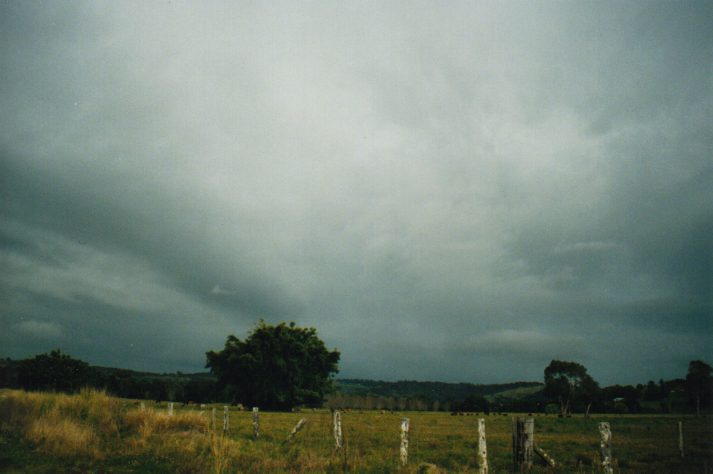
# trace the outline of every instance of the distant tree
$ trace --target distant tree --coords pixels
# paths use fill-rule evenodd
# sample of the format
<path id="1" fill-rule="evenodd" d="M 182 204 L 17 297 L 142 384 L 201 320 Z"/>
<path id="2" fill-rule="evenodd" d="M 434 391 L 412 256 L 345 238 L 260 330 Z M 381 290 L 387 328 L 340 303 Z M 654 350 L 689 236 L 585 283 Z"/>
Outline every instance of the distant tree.
<path id="1" fill-rule="evenodd" d="M 656 401 L 661 399 L 663 395 L 659 384 L 658 386 L 654 381 L 649 381 L 643 389 L 642 396 L 642 400 L 647 401 Z"/>
<path id="2" fill-rule="evenodd" d="M 696 413 L 700 416 L 702 406 L 707 408 L 711 403 L 713 396 L 713 368 L 706 363 L 700 360 L 694 360 L 689 363 L 688 371 L 685 382 L 686 392 L 691 403 L 695 403 L 696 409 Z"/>
<path id="3" fill-rule="evenodd" d="M 19 363 L 8 358 L 4 359 L 0 359 L 0 388 L 14 388 L 18 386 L 18 373 Z"/>
<path id="4" fill-rule="evenodd" d="M 267 409 L 286 410 L 298 405 L 320 406 L 326 394 L 332 390 L 332 377 L 338 371 L 339 351 L 329 351 L 317 334 L 316 329 L 296 327 L 294 323 L 273 325 L 261 321 L 243 342 L 233 335 L 228 336 L 224 349 L 218 352 L 210 351 L 206 353 L 207 359 L 206 367 L 218 378 L 218 388 L 231 395 L 232 399 L 247 406 L 257 406 Z"/>
<path id="5" fill-rule="evenodd" d="M 575 402 L 582 402 L 586 407 L 586 414 L 588 414 L 592 404 L 596 399 L 599 393 L 599 389 L 598 385 L 591 376 L 587 373 L 587 369 L 581 364 L 574 362 L 556 360 L 552 360 L 549 365 L 545 368 L 544 375 L 545 387 L 544 389 L 545 395 L 558 401 L 560 408 L 560 416 L 568 416 L 571 414 L 572 406 Z"/>
<path id="6" fill-rule="evenodd" d="M 49 353 L 37 355 L 33 358 L 20 361 L 18 372 L 18 379 L 21 387 L 28 390 L 46 390 L 66 392 L 74 392 L 89 384 L 91 377 L 91 369 L 86 362 L 73 358 L 66 354 L 62 354 L 60 350 L 54 350 Z"/>
<path id="7" fill-rule="evenodd" d="M 641 391 L 632 385 L 625 385 L 623 386 L 618 384 L 602 388 L 602 397 L 607 401 L 607 407 L 617 412 L 634 413 L 641 411 L 640 399 L 641 397 Z"/>
<path id="8" fill-rule="evenodd" d="M 490 411 L 489 404 L 486 398 L 479 394 L 472 394 L 467 397 L 460 403 L 454 406 L 454 410 L 458 411 L 467 412 L 480 412 L 489 413 Z"/>
<path id="9" fill-rule="evenodd" d="M 213 396 L 215 382 L 211 379 L 199 379 L 195 380 L 191 380 L 185 385 L 182 402 L 187 402 L 191 401 L 196 402 L 203 402 L 210 401 Z"/>

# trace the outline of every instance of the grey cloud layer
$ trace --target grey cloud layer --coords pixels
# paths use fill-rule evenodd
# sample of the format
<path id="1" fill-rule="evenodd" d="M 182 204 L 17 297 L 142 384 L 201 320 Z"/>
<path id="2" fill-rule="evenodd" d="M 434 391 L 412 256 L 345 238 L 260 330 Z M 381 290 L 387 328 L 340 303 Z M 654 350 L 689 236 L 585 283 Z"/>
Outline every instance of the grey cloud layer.
<path id="1" fill-rule="evenodd" d="M 219 347 L 228 333 L 244 335 L 258 317 L 315 325 L 330 346 L 340 347 L 344 376 L 489 381 L 540 378 L 542 367 L 553 357 L 577 359 L 605 382 L 680 376 L 690 358 L 711 358 L 712 311 L 713 151 L 713 42 L 708 31 L 713 15 L 710 4 L 573 4 L 481 3 L 462 5 L 415 4 L 210 4 L 80 3 L 40 7 L 18 2 L 0 6 L 2 70 L 0 148 L 0 258 L 6 271 L 0 281 L 0 323 L 8 329 L 0 338 L 9 356 L 21 356 L 58 346 L 97 363 L 161 370 L 200 370 L 205 350 Z M 619 367 L 621 357 L 636 367 L 628 373 Z"/>

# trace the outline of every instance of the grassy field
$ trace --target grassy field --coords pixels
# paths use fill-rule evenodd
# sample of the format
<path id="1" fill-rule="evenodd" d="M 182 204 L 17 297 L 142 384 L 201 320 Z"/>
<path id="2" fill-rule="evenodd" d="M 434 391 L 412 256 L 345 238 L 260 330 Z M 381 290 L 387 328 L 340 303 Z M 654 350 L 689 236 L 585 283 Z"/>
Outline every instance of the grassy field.
<path id="1" fill-rule="evenodd" d="M 211 429 L 211 405 L 203 413 L 196 407 L 176 407 L 173 417 L 167 414 L 166 406 L 146 401 L 146 410 L 139 410 L 139 402 L 112 398 L 100 392 L 86 391 L 76 396 L 0 391 L 0 472 L 185 472 L 208 473 L 237 472 L 418 472 L 422 463 L 434 464 L 444 472 L 476 472 L 477 416 L 452 416 L 446 413 L 413 412 L 409 413 L 347 412 L 342 415 L 345 448 L 339 452 L 333 450 L 332 419 L 330 412 L 308 410 L 301 413 L 260 413 L 261 437 L 253 441 L 251 414 L 231 409 L 229 433 L 222 435 L 222 405 L 216 411 L 217 430 Z M 587 419 L 580 417 L 562 419 L 551 416 L 535 416 L 535 442 L 558 462 L 557 472 L 596 472 L 599 460 L 597 422 L 611 422 L 615 472 L 702 473 L 713 468 L 713 420 L 709 417 L 599 415 Z M 485 415 L 490 472 L 508 472 L 511 468 L 511 415 Z M 409 464 L 405 469 L 399 466 L 400 420 L 404 416 L 410 418 Z M 289 444 L 284 441 L 292 428 L 303 416 L 308 422 Z M 681 459 L 678 448 L 678 420 L 684 423 L 685 457 Z M 536 462 L 533 472 L 554 471 Z"/>

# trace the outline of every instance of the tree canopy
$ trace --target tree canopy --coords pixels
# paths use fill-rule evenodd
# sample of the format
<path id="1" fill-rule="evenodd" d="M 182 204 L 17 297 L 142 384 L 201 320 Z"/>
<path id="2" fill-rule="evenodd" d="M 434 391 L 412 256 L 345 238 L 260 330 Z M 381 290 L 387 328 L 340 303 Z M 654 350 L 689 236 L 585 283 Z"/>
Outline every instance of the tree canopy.
<path id="1" fill-rule="evenodd" d="M 695 405 L 697 414 L 700 416 L 701 408 L 707 408 L 711 405 L 713 397 L 713 368 L 706 363 L 700 360 L 690 361 L 685 383 L 686 389 L 690 402 Z"/>
<path id="2" fill-rule="evenodd" d="M 31 359 L 23 360 L 20 364 L 18 375 L 20 386 L 28 390 L 45 390 L 71 392 L 77 391 L 87 384 L 90 372 L 89 363 L 73 358 L 66 354 L 62 354 L 60 350 L 54 350 L 46 354 L 40 354 Z"/>
<path id="3" fill-rule="evenodd" d="M 262 408 L 284 410 L 299 405 L 317 406 L 322 403 L 325 395 L 331 391 L 333 375 L 337 373 L 340 354 L 337 350 L 329 351 L 317 334 L 316 329 L 296 327 L 294 323 L 273 325 L 260 321 L 244 341 L 232 335 L 228 336 L 224 349 L 218 352 L 207 351 L 207 367 L 217 376 L 219 387 L 236 402 L 249 406 L 258 406 Z"/>
<path id="4" fill-rule="evenodd" d="M 571 414 L 572 406 L 575 402 L 580 402 L 587 406 L 587 412 L 599 392 L 599 387 L 596 381 L 587 373 L 587 369 L 581 364 L 574 362 L 556 360 L 552 360 L 549 365 L 545 368 L 544 374 L 545 386 L 544 390 L 546 395 L 558 401 L 560 406 L 560 416 L 567 416 Z"/>

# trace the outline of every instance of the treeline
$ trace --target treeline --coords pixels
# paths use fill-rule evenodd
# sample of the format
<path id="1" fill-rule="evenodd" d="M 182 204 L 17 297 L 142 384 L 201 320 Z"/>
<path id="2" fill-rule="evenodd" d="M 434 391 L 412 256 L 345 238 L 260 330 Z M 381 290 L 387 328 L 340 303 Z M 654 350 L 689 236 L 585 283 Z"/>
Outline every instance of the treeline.
<path id="1" fill-rule="evenodd" d="M 502 384 L 485 384 L 403 381 L 391 382 L 360 379 L 341 379 L 336 382 L 336 390 L 344 395 L 367 396 L 374 396 L 384 398 L 415 398 L 430 402 L 451 403 L 464 400 L 471 395 L 491 396 L 501 393 L 532 388 L 542 388 L 543 384 L 539 382 L 517 382 Z"/>
<path id="2" fill-rule="evenodd" d="M 644 385 L 628 386 L 615 385 L 602 388 L 588 373 L 586 368 L 577 362 L 557 360 L 552 360 L 544 371 L 544 395 L 550 402 L 545 408 L 546 412 L 557 413 L 561 416 L 569 416 L 576 412 L 587 414 L 594 412 L 645 413 L 669 413 L 694 411 L 698 414 L 713 409 L 713 368 L 701 360 L 690 361 L 685 379 L 677 379 L 666 381 L 661 380 L 657 383 L 650 381 Z"/>
<path id="3" fill-rule="evenodd" d="M 646 384 L 628 385 L 614 385 L 601 388 L 590 400 L 575 400 L 572 405 L 572 412 L 586 413 L 588 405 L 591 413 L 683 413 L 695 411 L 695 401 L 686 390 L 686 379 L 674 379 L 666 381 L 662 380 L 658 382 L 650 381 Z M 555 403 L 548 403 L 545 407 L 545 411 L 553 414 L 559 412 L 559 406 Z"/>
<path id="4" fill-rule="evenodd" d="M 559 404 L 545 394 L 542 383 L 527 383 L 533 389 L 521 395 L 511 390 L 496 391 L 488 389 L 485 396 L 482 390 L 475 388 L 466 395 L 459 392 L 458 396 L 444 399 L 441 394 L 431 397 L 424 395 L 415 396 L 411 393 L 391 396 L 374 393 L 351 393 L 343 390 L 342 381 L 338 381 L 338 391 L 328 396 L 324 405 L 329 408 L 343 408 L 363 410 L 415 411 L 477 412 L 482 413 L 521 412 L 559 414 Z M 666 381 L 662 380 L 658 382 L 650 381 L 646 384 L 630 385 L 615 385 L 601 388 L 589 407 L 589 413 L 629 413 L 633 414 L 654 413 L 691 413 L 696 411 L 696 398 L 687 387 L 685 378 Z M 575 400 L 571 407 L 573 413 L 586 413 L 589 404 L 582 400 Z M 711 406 L 707 396 L 701 408 L 705 411 L 711 411 Z M 422 382 L 409 382 L 416 385 Z"/>
<path id="5" fill-rule="evenodd" d="M 335 390 L 327 396 L 323 406 L 331 408 L 346 408 L 366 410 L 414 411 L 497 412 L 523 412 L 560 414 L 567 417 L 569 413 L 697 413 L 713 411 L 713 379 L 711 367 L 702 361 L 691 361 L 685 378 L 634 385 L 615 385 L 600 388 L 579 363 L 553 361 L 546 371 L 545 382 L 521 382 L 487 385 L 408 381 L 390 382 L 355 379 L 335 380 Z M 186 374 L 182 373 L 160 374 L 94 366 L 56 350 L 23 360 L 0 359 L 0 387 L 61 392 L 76 392 L 85 387 L 101 389 L 119 397 L 140 399 L 203 403 L 233 403 L 239 401 L 210 373 Z"/>
<path id="6" fill-rule="evenodd" d="M 128 398 L 185 402 L 224 402 L 226 397 L 216 390 L 215 377 L 209 373 L 189 374 L 178 373 L 170 374 L 156 374 L 123 369 L 92 366 L 85 362 L 71 357 L 55 349 L 49 353 L 22 360 L 0 359 L 0 388 L 19 388 L 32 391 L 76 392 L 85 387 L 101 389 L 119 397 Z"/>
<path id="7" fill-rule="evenodd" d="M 373 395 L 356 395 L 336 392 L 327 396 L 324 406 L 331 409 L 383 410 L 394 411 L 450 411 L 452 404 L 451 402 L 442 402 L 438 400 L 431 400 L 423 398 L 417 398 L 402 396 L 392 396 L 392 397 Z"/>
<path id="8" fill-rule="evenodd" d="M 478 390 L 472 391 L 467 395 L 460 394 L 456 397 L 444 399 L 440 397 L 434 399 L 427 396 L 414 396 L 410 395 L 388 396 L 373 394 L 358 395 L 339 391 L 328 396 L 325 402 L 325 407 L 337 409 L 376 410 L 401 411 L 434 411 L 457 412 L 476 412 L 489 414 L 491 412 L 543 412 L 546 405 L 541 383 L 526 383 L 535 389 L 521 398 L 512 398 L 501 395 L 510 391 L 492 392 L 486 397 Z M 409 382 L 417 384 L 421 382 Z"/>

